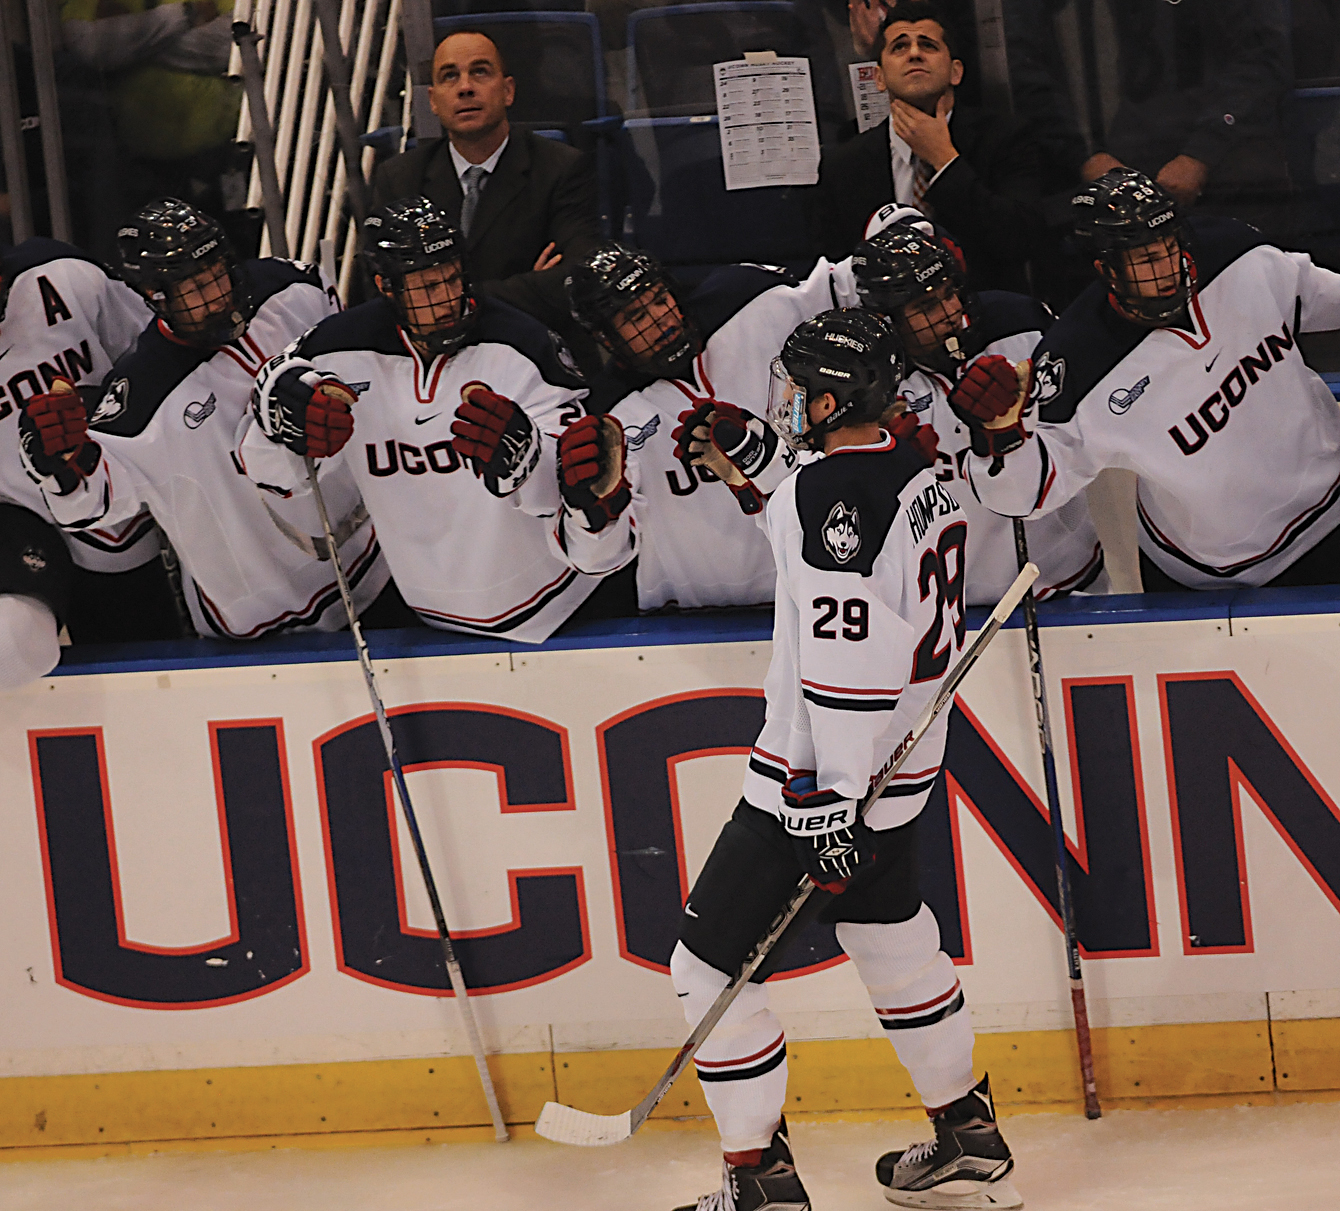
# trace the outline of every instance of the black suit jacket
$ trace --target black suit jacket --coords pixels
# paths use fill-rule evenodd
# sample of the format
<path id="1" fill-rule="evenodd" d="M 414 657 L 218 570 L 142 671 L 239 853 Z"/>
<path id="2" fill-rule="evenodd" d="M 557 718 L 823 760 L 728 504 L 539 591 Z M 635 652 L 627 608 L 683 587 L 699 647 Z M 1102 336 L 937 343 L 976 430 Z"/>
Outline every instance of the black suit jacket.
<path id="1" fill-rule="evenodd" d="M 1040 204 L 1043 191 L 1041 156 L 1036 145 L 1017 122 L 957 103 L 950 119 L 950 133 L 959 154 L 928 189 L 925 200 L 934 220 L 960 242 L 968 261 L 971 284 L 978 289 L 1000 289 L 1029 293 L 1024 267 L 1043 229 Z M 846 143 L 824 151 L 813 210 L 816 236 L 823 254 L 833 261 L 846 257 L 861 240 L 866 222 L 876 209 L 893 200 L 893 181 L 887 120 Z"/>
<path id="2" fill-rule="evenodd" d="M 591 157 L 568 146 L 513 127 L 505 150 L 484 187 L 467 242 L 467 268 L 475 288 L 522 309 L 568 337 L 573 327 L 563 284 L 569 269 L 600 244 L 596 177 Z M 424 195 L 443 211 L 453 225 L 459 225 L 463 196 L 446 138 L 430 141 L 380 164 L 373 178 L 373 205 L 382 205 L 402 197 Z M 564 258 L 557 267 L 537 273 L 532 268 L 539 254 L 552 241 Z"/>

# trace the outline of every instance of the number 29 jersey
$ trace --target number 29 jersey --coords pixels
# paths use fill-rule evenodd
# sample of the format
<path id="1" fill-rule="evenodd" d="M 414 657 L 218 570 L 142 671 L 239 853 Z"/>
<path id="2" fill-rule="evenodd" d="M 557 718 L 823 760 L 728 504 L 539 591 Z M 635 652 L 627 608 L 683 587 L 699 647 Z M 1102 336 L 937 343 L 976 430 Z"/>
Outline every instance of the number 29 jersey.
<path id="1" fill-rule="evenodd" d="M 839 448 L 803 467 L 780 486 L 769 501 L 765 521 L 778 571 L 772 657 L 765 683 L 766 721 L 750 756 L 743 796 L 755 807 L 781 815 L 781 788 L 790 777 L 814 773 L 818 789 L 839 799 L 860 800 L 886 768 L 900 742 L 936 690 L 964 642 L 965 548 L 969 526 L 962 508 L 913 446 L 882 434 L 879 444 Z M 920 812 L 941 770 L 948 713 L 937 720 L 865 819 L 871 829 L 888 829 L 906 823 Z"/>

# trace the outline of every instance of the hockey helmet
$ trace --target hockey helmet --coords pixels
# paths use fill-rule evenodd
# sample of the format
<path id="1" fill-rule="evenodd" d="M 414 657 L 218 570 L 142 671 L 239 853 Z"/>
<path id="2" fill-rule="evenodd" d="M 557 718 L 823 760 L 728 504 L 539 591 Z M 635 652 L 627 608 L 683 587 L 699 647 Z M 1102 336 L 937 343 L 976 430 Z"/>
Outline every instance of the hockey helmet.
<path id="1" fill-rule="evenodd" d="M 1142 173 L 1125 167 L 1111 170 L 1085 186 L 1071 198 L 1076 242 L 1096 261 L 1118 309 L 1134 321 L 1150 327 L 1162 327 L 1174 322 L 1185 312 L 1195 288 L 1195 271 L 1178 205 L 1172 195 Z"/>
<path id="2" fill-rule="evenodd" d="M 692 362 L 702 347 L 700 332 L 681 304 L 675 284 L 663 267 L 649 254 L 610 243 L 596 250 L 572 270 L 565 283 L 573 318 L 600 341 L 622 367 L 664 378 L 685 377 L 691 372 Z"/>
<path id="3" fill-rule="evenodd" d="M 794 450 L 821 449 L 824 435 L 841 426 L 878 420 L 892 403 L 906 370 L 903 346 L 892 321 L 878 313 L 857 307 L 827 311 L 799 325 L 788 337 L 779 356 L 772 363 L 767 418 L 784 442 Z M 832 414 L 817 423 L 810 420 L 808 404 L 828 392 L 837 402 Z"/>
<path id="4" fill-rule="evenodd" d="M 949 242 L 902 221 L 889 226 L 857 246 L 852 257 L 857 292 L 863 306 L 893 319 L 911 360 L 928 369 L 955 376 L 967 360 L 979 352 L 972 329 L 977 313 L 976 297 L 968 288 L 958 252 Z"/>
<path id="5" fill-rule="evenodd" d="M 143 207 L 116 233 L 124 280 L 146 298 L 150 306 L 179 341 L 200 348 L 216 348 L 243 336 L 254 311 L 245 275 L 221 226 L 211 217 L 180 199 L 165 197 Z"/>
<path id="6" fill-rule="evenodd" d="M 398 321 L 414 342 L 433 355 L 450 355 L 471 342 L 478 316 L 464 260 L 465 238 L 425 196 L 401 199 L 373 210 L 364 223 L 365 259 L 372 273 L 382 279 L 381 291 L 395 309 Z"/>

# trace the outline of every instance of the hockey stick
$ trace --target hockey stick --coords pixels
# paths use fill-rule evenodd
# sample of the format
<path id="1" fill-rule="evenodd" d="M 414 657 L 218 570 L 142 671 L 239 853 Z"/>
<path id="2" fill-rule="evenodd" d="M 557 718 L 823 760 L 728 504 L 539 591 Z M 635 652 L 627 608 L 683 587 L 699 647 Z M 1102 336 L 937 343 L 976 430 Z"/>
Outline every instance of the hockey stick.
<path id="1" fill-rule="evenodd" d="M 444 913 L 407 787 L 389 723 L 376 682 L 369 651 L 361 630 L 318 479 L 314 459 L 307 455 L 305 462 L 329 554 L 386 755 L 432 909 L 452 990 L 463 1020 L 498 1143 L 507 1142 L 510 1137 L 503 1120 L 461 967 L 455 955 Z"/>
<path id="2" fill-rule="evenodd" d="M 1035 598 L 1030 588 L 1023 600 L 1030 671 L 1049 811 L 1053 833 L 1060 914 L 1065 940 L 1073 1012 L 1083 1086 L 1086 1117 L 1092 1120 L 1101 1117 L 1101 1107 L 1097 1098 L 1090 1029 L 1068 869 L 1065 833 L 1061 810 L 1043 668 Z M 1029 566 L 1027 542 L 1022 519 L 1013 520 L 1013 532 L 1019 567 Z"/>
<path id="3" fill-rule="evenodd" d="M 536 1133 L 555 1142 L 584 1146 L 603 1146 L 622 1142 L 638 1130 L 669 1090 L 815 890 L 815 883 L 805 875 L 761 939 L 694 1029 L 658 1082 L 636 1107 L 617 1115 L 602 1115 L 585 1112 L 554 1102 L 545 1103 L 536 1125 Z M 858 809 L 862 816 L 875 803 L 939 715 L 952 701 L 956 690 L 1037 577 L 1037 566 L 1027 564 L 952 670 L 945 677 L 937 693 L 896 748 L 892 758 Z"/>

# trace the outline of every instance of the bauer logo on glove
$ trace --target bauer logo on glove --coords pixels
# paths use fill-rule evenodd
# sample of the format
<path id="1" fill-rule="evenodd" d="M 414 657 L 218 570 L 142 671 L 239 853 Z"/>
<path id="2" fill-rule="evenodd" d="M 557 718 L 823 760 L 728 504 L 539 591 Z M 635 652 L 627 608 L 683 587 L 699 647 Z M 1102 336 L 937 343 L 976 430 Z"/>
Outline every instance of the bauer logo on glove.
<path id="1" fill-rule="evenodd" d="M 515 402 L 493 391 L 488 385 L 478 381 L 472 381 L 461 388 L 461 402 L 452 425 L 453 447 L 462 460 L 469 460 L 477 476 L 481 478 L 489 492 L 498 497 L 505 497 L 521 487 L 539 462 L 541 451 L 539 434 L 529 417 Z"/>

